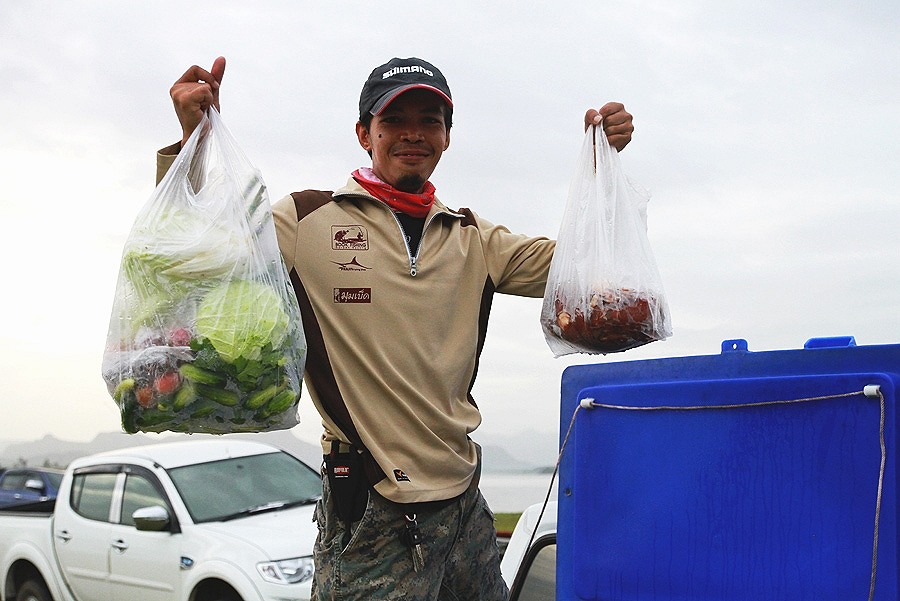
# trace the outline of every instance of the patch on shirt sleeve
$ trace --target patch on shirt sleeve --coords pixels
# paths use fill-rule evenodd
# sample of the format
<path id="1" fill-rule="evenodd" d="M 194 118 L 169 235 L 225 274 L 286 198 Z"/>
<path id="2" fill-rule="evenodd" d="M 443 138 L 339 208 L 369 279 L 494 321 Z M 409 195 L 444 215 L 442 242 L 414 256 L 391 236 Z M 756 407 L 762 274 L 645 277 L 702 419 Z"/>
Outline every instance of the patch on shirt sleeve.
<path id="1" fill-rule="evenodd" d="M 408 476 L 402 470 L 398 469 L 394 469 L 393 472 L 395 478 L 397 482 L 405 481 L 409 482 L 410 480 Z"/>

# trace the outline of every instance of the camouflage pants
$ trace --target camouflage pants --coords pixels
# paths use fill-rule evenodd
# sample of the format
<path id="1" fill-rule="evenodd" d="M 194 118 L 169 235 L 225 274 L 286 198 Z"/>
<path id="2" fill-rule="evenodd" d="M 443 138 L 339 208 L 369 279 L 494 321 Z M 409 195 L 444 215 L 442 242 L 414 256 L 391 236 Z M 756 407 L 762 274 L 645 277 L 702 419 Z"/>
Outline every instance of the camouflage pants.
<path id="1" fill-rule="evenodd" d="M 404 514 L 409 509 L 386 500 L 375 492 L 370 492 L 365 513 L 360 521 L 347 527 L 335 515 L 327 480 L 323 478 L 324 494 L 315 511 L 319 532 L 314 551 L 315 571 L 312 595 L 314 601 L 344 601 L 402 599 L 408 601 L 505 601 L 509 593 L 500 573 L 500 557 L 493 516 L 476 483 L 453 503 L 442 508 L 419 511 L 415 516 L 422 536 L 423 568 L 415 572 L 412 550 L 401 538 L 406 522 Z"/>

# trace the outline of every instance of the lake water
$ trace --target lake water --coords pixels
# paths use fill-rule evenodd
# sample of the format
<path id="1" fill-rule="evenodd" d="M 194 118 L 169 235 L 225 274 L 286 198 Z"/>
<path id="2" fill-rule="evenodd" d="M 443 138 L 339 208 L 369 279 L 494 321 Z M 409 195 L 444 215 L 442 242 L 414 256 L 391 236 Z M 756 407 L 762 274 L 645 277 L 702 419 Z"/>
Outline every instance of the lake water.
<path id="1" fill-rule="evenodd" d="M 481 491 L 492 510 L 497 513 L 505 513 L 522 512 L 530 505 L 544 502 L 552 477 L 552 473 L 540 474 L 528 473 L 524 474 L 510 473 L 483 473 L 481 477 L 480 486 Z M 556 500 L 558 479 L 553 485 L 550 500 Z"/>

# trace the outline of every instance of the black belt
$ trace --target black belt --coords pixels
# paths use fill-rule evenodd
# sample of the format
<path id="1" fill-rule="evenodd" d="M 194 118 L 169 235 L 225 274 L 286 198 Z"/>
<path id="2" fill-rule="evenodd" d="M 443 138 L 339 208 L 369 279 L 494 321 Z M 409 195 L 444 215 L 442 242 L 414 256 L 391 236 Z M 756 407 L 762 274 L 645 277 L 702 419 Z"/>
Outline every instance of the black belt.
<path id="1" fill-rule="evenodd" d="M 357 498 L 352 511 L 350 521 L 360 518 L 365 507 L 365 494 L 360 500 L 359 495 L 366 489 L 373 494 L 377 494 L 405 514 L 428 513 L 441 510 L 457 502 L 470 490 L 478 487 L 480 482 L 481 466 L 481 450 L 478 446 L 478 464 L 472 480 L 467 490 L 451 498 L 439 500 L 407 503 L 393 501 L 376 492 L 373 485 L 365 486 L 354 472 L 357 482 L 351 489 L 355 491 Z M 329 465 L 337 456 L 358 460 L 357 450 L 354 445 L 334 440 L 331 445 L 332 453 L 324 455 L 324 467 Z M 333 472 L 326 469 L 332 479 L 330 481 L 334 490 L 335 481 Z M 353 471 L 358 473 L 363 465 L 355 461 L 356 465 Z M 348 515 L 343 511 L 339 511 L 344 515 Z M 351 501 L 347 498 L 345 502 Z M 345 496 L 347 491 L 343 491 Z M 333 494 L 337 491 L 333 490 Z"/>
<path id="2" fill-rule="evenodd" d="M 457 502 L 465 495 L 467 491 L 448 499 L 422 502 L 400 503 L 385 499 L 405 514 L 414 514 L 435 512 L 445 508 Z"/>

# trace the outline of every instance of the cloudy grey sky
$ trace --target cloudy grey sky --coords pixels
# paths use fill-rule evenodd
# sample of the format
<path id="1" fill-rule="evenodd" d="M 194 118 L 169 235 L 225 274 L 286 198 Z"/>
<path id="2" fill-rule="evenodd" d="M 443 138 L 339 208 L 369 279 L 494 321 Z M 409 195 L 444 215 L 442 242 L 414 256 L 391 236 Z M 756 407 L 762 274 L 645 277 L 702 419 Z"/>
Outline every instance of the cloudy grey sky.
<path id="1" fill-rule="evenodd" d="M 119 428 L 118 413 L 100 377 L 100 363 L 122 247 L 135 215 L 152 193 L 155 151 L 180 136 L 167 88 L 194 62 L 207 68 L 220 53 L 229 60 L 222 91 L 222 117 L 251 160 L 262 170 L 273 200 L 296 189 L 338 187 L 366 158 L 353 134 L 359 89 L 371 69 L 393 56 L 419 55 L 438 65 L 449 80 L 456 104 L 452 143 L 433 179 L 442 200 L 524 233 L 556 236 L 582 137 L 583 110 L 619 99 L 634 114 L 637 132 L 621 159 L 630 176 L 652 192 L 649 232 L 671 307 L 674 337 L 620 355 L 553 358 L 539 328 L 540 299 L 497 298 L 475 394 L 485 417 L 484 432 L 536 431 L 555 436 L 560 373 L 570 364 L 718 353 L 723 339 L 746 338 L 752 351 L 798 348 L 811 336 L 854 335 L 859 345 L 900 343 L 900 212 L 897 170 L 900 140 L 899 4 L 894 0 L 849 1 L 761 0 L 610 1 L 601 3 L 455 2 L 158 1 L 79 0 L 71 2 L 16 1 L 0 3 L 0 251 L 3 257 L 3 326 L 0 330 L 0 440 L 25 440 L 49 434 L 76 441 Z M 314 409 L 305 403 L 297 435 L 314 441 L 319 429 Z"/>

